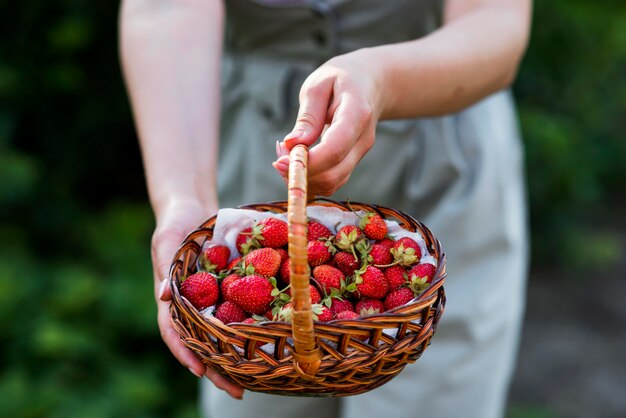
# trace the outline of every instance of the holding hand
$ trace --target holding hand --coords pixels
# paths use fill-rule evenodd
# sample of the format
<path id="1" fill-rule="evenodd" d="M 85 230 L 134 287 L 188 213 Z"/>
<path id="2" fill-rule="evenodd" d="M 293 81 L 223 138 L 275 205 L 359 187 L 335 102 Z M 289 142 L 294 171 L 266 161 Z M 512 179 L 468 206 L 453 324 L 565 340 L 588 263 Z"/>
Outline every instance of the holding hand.
<path id="1" fill-rule="evenodd" d="M 176 250 L 188 233 L 192 231 L 214 211 L 208 211 L 198 203 L 181 203 L 170 205 L 159 213 L 157 226 L 152 239 L 152 256 L 155 284 L 155 297 L 158 309 L 158 324 L 162 338 L 174 356 L 197 377 L 207 376 L 217 387 L 228 392 L 233 398 L 242 399 L 244 389 L 229 382 L 211 369 L 207 368 L 181 340 L 179 335 L 173 327 L 170 316 L 171 293 L 169 275 L 170 265 Z"/>
<path id="2" fill-rule="evenodd" d="M 321 134 L 320 143 L 311 148 L 309 154 L 309 189 L 311 194 L 330 196 L 348 181 L 352 172 L 363 157 L 374 146 L 376 125 L 381 113 L 381 90 L 379 73 L 376 63 L 368 50 L 364 49 L 331 59 L 316 70 L 305 81 L 300 92 L 300 108 L 294 129 L 277 147 L 278 160 L 272 164 L 283 177 L 287 176 L 289 159 L 287 154 L 289 150 L 298 144 L 313 145 Z"/>

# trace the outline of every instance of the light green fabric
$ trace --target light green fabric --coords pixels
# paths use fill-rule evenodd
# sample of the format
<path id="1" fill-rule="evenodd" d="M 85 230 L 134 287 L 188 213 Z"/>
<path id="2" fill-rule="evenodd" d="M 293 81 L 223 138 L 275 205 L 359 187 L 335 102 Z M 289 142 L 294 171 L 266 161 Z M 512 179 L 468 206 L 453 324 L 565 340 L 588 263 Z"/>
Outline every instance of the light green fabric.
<path id="1" fill-rule="evenodd" d="M 441 241 L 448 256 L 447 307 L 432 345 L 418 362 L 389 383 L 365 395 L 338 400 L 302 400 L 247 393 L 244 402 L 231 401 L 220 392 L 203 385 L 203 411 L 210 417 L 244 417 L 269 416 L 284 417 L 311 416 L 312 408 L 328 408 L 329 416 L 355 417 L 443 417 L 490 418 L 502 416 L 506 392 L 514 363 L 523 311 L 527 258 L 526 219 L 522 153 L 513 102 L 509 91 L 497 93 L 459 113 L 443 117 L 380 122 L 375 146 L 363 159 L 346 186 L 332 198 L 380 204 L 404 210 L 427 224 Z M 220 204 L 225 207 L 287 198 L 284 183 L 270 165 L 276 159 L 274 144 L 292 129 L 297 109 L 298 90 L 303 80 L 315 67 L 334 55 L 362 47 L 417 38 L 435 30 L 441 17 L 441 1 L 400 0 L 312 1 L 269 5 L 244 0 L 228 2 L 229 27 L 223 79 L 223 117 L 219 177 Z M 304 416 L 292 411 L 303 409 Z"/>

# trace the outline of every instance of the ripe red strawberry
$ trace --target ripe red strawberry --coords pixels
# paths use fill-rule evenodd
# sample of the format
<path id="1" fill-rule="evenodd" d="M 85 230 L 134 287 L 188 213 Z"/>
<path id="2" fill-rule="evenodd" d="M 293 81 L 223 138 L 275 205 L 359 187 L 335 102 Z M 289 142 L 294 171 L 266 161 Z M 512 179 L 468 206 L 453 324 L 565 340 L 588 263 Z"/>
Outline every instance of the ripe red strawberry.
<path id="1" fill-rule="evenodd" d="M 243 321 L 241 321 L 242 323 L 247 324 L 256 324 L 258 321 L 256 319 L 252 317 L 248 317 Z"/>
<path id="2" fill-rule="evenodd" d="M 227 301 L 218 306 L 214 316 L 221 321 L 226 324 L 234 322 L 241 322 L 245 321 L 248 316 L 239 306 L 232 302 Z"/>
<path id="3" fill-rule="evenodd" d="M 384 270 L 384 274 L 387 281 L 391 290 L 395 290 L 401 287 L 407 283 L 408 279 L 407 273 L 404 268 L 398 265 L 394 265 Z"/>
<path id="4" fill-rule="evenodd" d="M 412 300 L 415 296 L 412 290 L 408 288 L 404 287 L 390 292 L 385 299 L 384 304 L 386 310 L 389 310 L 405 304 Z"/>
<path id="5" fill-rule="evenodd" d="M 391 264 L 393 260 L 393 257 L 390 251 L 390 249 L 383 245 L 376 243 L 372 245 L 367 257 L 367 261 L 371 264 L 377 266 L 383 266 Z"/>
<path id="6" fill-rule="evenodd" d="M 341 271 L 334 267 L 329 265 L 321 265 L 313 268 L 313 276 L 317 281 L 324 292 L 330 293 L 332 288 L 339 290 L 341 289 L 341 283 L 345 278 L 344 274 Z"/>
<path id="7" fill-rule="evenodd" d="M 395 242 L 391 239 L 389 238 L 385 238 L 385 239 L 378 241 L 377 244 L 382 245 L 391 250 L 393 247 Z"/>
<path id="8" fill-rule="evenodd" d="M 260 247 L 260 245 L 256 239 L 254 239 L 252 232 L 252 227 L 249 227 L 242 230 L 238 235 L 236 239 L 236 245 L 237 249 L 242 256 L 248 254 L 252 250 Z"/>
<path id="9" fill-rule="evenodd" d="M 220 285 L 220 289 L 223 301 L 229 301 L 231 296 L 230 295 L 230 288 L 234 282 L 242 278 L 243 277 L 235 273 L 234 273 L 227 276 L 221 281 Z"/>
<path id="10" fill-rule="evenodd" d="M 287 245 L 288 239 L 288 225 L 285 221 L 271 217 L 270 218 L 266 218 L 256 223 L 252 229 L 252 236 L 262 247 L 271 248 L 279 248 Z"/>
<path id="11" fill-rule="evenodd" d="M 383 272 L 378 268 L 371 266 L 366 266 L 366 267 L 357 272 L 355 276 L 355 281 L 357 293 L 362 297 L 383 298 L 388 292 L 389 286 Z"/>
<path id="12" fill-rule="evenodd" d="M 267 278 L 254 274 L 242 278 L 234 282 L 230 288 L 231 301 L 235 303 L 246 312 L 253 314 L 262 314 L 269 310 L 271 304 L 275 297 L 273 294 L 275 288 Z"/>
<path id="13" fill-rule="evenodd" d="M 346 276 L 350 276 L 354 274 L 354 272 L 360 268 L 360 263 L 359 259 L 352 254 L 347 252 L 340 251 L 335 254 L 333 258 L 333 262 L 338 269 Z"/>
<path id="14" fill-rule="evenodd" d="M 349 311 L 348 310 L 340 312 L 334 316 L 334 319 L 340 320 L 342 319 L 346 320 L 346 319 L 350 320 L 360 318 L 359 314 L 353 311 Z"/>
<path id="15" fill-rule="evenodd" d="M 368 298 L 363 298 L 356 303 L 355 310 L 360 316 L 364 316 L 369 315 L 378 314 L 385 311 L 384 302 L 378 299 Z"/>
<path id="16" fill-rule="evenodd" d="M 318 290 L 311 284 L 309 288 L 311 304 L 318 304 L 320 303 L 322 299 L 320 294 Z M 285 292 L 291 299 L 291 288 L 290 288 L 285 291 Z"/>
<path id="17" fill-rule="evenodd" d="M 282 281 L 287 284 L 290 284 L 290 265 L 289 267 L 290 260 L 288 259 L 284 261 L 281 264 L 279 271 L 279 276 Z"/>
<path id="18" fill-rule="evenodd" d="M 289 257 L 287 250 L 283 248 L 277 248 L 276 250 L 280 255 L 281 259 L 281 263 L 288 259 Z"/>
<path id="19" fill-rule="evenodd" d="M 267 277 L 274 277 L 278 271 L 281 263 L 280 259 L 280 255 L 275 249 L 269 248 L 262 248 L 253 250 L 244 257 L 243 261 L 245 273 L 246 275 L 255 274 Z"/>
<path id="20" fill-rule="evenodd" d="M 409 286 L 415 294 L 419 294 L 428 287 L 430 282 L 432 281 L 433 277 L 436 272 L 436 268 L 434 265 L 427 263 L 423 263 L 415 266 L 409 271 L 408 276 Z"/>
<path id="21" fill-rule="evenodd" d="M 232 270 L 236 268 L 239 264 L 241 261 L 242 257 L 237 257 L 230 261 L 226 268 L 226 270 Z"/>
<path id="22" fill-rule="evenodd" d="M 419 245 L 412 239 L 408 237 L 404 237 L 394 242 L 394 247 L 390 250 L 393 256 L 397 263 L 403 266 L 410 266 L 417 263 L 421 257 L 421 251 Z"/>
<path id="23" fill-rule="evenodd" d="M 324 300 L 324 304 L 329 307 L 334 317 L 340 312 L 347 311 L 354 311 L 354 307 L 350 301 L 346 299 L 333 298 L 329 298 Z"/>
<path id="24" fill-rule="evenodd" d="M 205 272 L 199 272 L 189 276 L 180 286 L 180 292 L 196 309 L 201 310 L 213 305 L 217 302 L 219 295 L 219 289 L 217 279 L 212 274 Z"/>
<path id="25" fill-rule="evenodd" d="M 200 263 L 203 270 L 212 273 L 218 273 L 226 268 L 230 255 L 230 249 L 224 245 L 210 245 L 203 249 Z"/>
<path id="26" fill-rule="evenodd" d="M 310 220 L 307 225 L 307 241 L 314 241 L 319 240 L 323 238 L 329 239 L 333 237 L 333 233 L 324 225 L 314 220 Z"/>
<path id="27" fill-rule="evenodd" d="M 312 305 L 313 319 L 320 322 L 327 322 L 333 319 L 333 315 L 330 309 L 327 307 L 323 305 L 319 304 Z"/>
<path id="28" fill-rule="evenodd" d="M 363 231 L 355 225 L 346 225 L 339 229 L 339 230 L 335 236 L 335 246 L 340 249 L 349 252 L 354 252 L 354 248 L 357 243 L 365 238 Z"/>
<path id="29" fill-rule="evenodd" d="M 293 313 L 293 308 L 292 303 L 286 303 L 286 304 L 276 310 L 271 311 L 275 313 L 273 321 L 274 320 L 279 321 L 290 322 L 292 321 Z"/>
<path id="30" fill-rule="evenodd" d="M 309 241 L 307 245 L 308 262 L 311 267 L 319 266 L 325 263 L 329 260 L 333 253 L 334 248 L 329 240 L 325 242 L 317 240 L 318 241 Z"/>
<path id="31" fill-rule="evenodd" d="M 363 231 L 366 237 L 373 240 L 380 240 L 384 239 L 387 235 L 388 231 L 387 225 L 383 219 L 379 214 L 372 212 L 368 212 L 361 218 L 359 226 Z"/>
<path id="32" fill-rule="evenodd" d="M 409 271 L 408 276 L 409 280 L 413 281 L 416 278 L 422 279 L 425 278 L 425 283 L 430 283 L 432 280 L 436 272 L 436 268 L 433 264 L 427 263 L 422 263 L 415 266 Z"/>
<path id="33" fill-rule="evenodd" d="M 274 308 L 270 309 L 262 315 L 264 317 L 271 321 L 277 320 L 276 319 L 276 315 L 274 312 Z M 279 308 L 275 310 L 277 311 L 281 308 L 279 306 Z"/>

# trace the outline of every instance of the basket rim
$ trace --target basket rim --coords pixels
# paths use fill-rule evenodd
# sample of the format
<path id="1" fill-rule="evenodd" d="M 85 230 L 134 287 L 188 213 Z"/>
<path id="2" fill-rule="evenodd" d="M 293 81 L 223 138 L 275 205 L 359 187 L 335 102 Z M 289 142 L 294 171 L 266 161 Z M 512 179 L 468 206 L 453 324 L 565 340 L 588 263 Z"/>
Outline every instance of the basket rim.
<path id="1" fill-rule="evenodd" d="M 424 306 L 434 304 L 439 296 L 439 287 L 443 288 L 443 283 L 446 277 L 445 268 L 447 258 L 439 241 L 428 227 L 408 214 L 400 210 L 380 205 L 363 203 L 356 201 L 337 201 L 327 198 L 318 197 L 307 202 L 307 206 L 334 206 L 338 204 L 348 210 L 347 206 L 356 206 L 370 208 L 387 219 L 387 213 L 395 215 L 396 219 L 407 218 L 414 222 L 432 235 L 440 257 L 437 260 L 437 268 L 432 281 L 428 287 L 408 303 L 381 313 L 369 315 L 352 319 L 336 319 L 326 322 L 314 320 L 315 326 L 332 327 L 343 329 L 351 323 L 367 323 L 371 324 L 382 323 L 394 319 L 400 319 L 413 311 L 417 312 Z M 203 222 L 195 229 L 186 235 L 176 252 L 176 256 L 171 264 L 168 276 L 172 293 L 172 299 L 177 298 L 192 313 L 197 313 L 197 317 L 207 324 L 210 320 L 199 311 L 180 293 L 173 276 L 176 265 L 179 261 L 179 254 L 194 235 L 204 231 L 212 231 L 213 227 L 206 227 L 218 217 L 216 213 Z M 291 325 L 291 322 L 269 320 L 251 324 L 246 324 L 242 322 L 224 323 L 215 318 L 223 329 L 234 334 L 238 334 L 242 332 L 239 328 L 257 328 L 262 329 L 270 326 L 281 325 Z M 269 202 L 251 203 L 236 206 L 235 209 L 245 209 L 271 213 L 273 208 L 278 210 L 282 206 L 286 206 L 287 200 L 277 200 Z M 282 211 L 272 213 L 286 213 Z"/>

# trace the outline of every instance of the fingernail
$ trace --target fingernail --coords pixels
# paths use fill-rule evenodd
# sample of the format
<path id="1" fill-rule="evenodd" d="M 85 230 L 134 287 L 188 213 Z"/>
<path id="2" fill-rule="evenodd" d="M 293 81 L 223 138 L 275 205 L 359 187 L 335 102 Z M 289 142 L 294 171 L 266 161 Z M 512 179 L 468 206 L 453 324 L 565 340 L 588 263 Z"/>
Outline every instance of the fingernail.
<path id="1" fill-rule="evenodd" d="M 189 367 L 188 370 L 194 375 L 199 378 L 203 377 L 202 376 L 196 372 L 193 368 Z"/>
<path id="2" fill-rule="evenodd" d="M 277 157 L 279 158 L 282 156 L 286 156 L 290 153 L 289 152 L 284 142 L 278 142 L 277 140 Z"/>
<path id="3" fill-rule="evenodd" d="M 294 129 L 293 131 L 286 136 L 285 135 L 284 141 L 287 141 L 296 139 L 301 137 L 305 135 L 305 131 L 302 129 Z"/>
<path id="4" fill-rule="evenodd" d="M 282 162 L 276 161 L 278 162 L 274 162 L 273 165 L 276 169 L 282 173 L 287 173 L 289 168 L 289 165 L 283 162 Z"/>
<path id="5" fill-rule="evenodd" d="M 168 282 L 168 280 L 167 279 L 163 279 L 161 282 L 159 289 L 159 299 L 162 299 L 165 292 L 167 288 Z"/>

